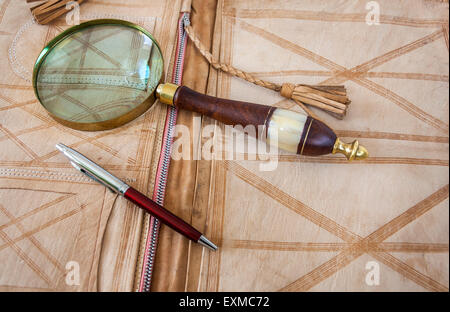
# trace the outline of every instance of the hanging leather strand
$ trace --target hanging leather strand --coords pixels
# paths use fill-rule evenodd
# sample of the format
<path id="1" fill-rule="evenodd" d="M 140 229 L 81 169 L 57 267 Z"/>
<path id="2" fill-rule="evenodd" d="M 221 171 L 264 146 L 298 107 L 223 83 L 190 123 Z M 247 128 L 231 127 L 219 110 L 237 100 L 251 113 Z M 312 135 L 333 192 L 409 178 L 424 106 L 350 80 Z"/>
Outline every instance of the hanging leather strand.
<path id="1" fill-rule="evenodd" d="M 252 83 L 280 93 L 283 96 L 293 100 L 300 106 L 310 115 L 314 117 L 314 114 L 304 104 L 321 109 L 335 117 L 341 120 L 346 114 L 347 108 L 350 102 L 347 96 L 345 87 L 342 85 L 329 86 L 323 85 L 312 85 L 300 84 L 296 85 L 289 83 L 285 83 L 281 85 L 260 79 L 247 72 L 238 69 L 228 64 L 221 63 L 213 57 L 213 56 L 197 37 L 192 26 L 188 25 L 185 29 L 188 35 L 198 50 L 205 58 L 212 67 L 240 78 Z"/>

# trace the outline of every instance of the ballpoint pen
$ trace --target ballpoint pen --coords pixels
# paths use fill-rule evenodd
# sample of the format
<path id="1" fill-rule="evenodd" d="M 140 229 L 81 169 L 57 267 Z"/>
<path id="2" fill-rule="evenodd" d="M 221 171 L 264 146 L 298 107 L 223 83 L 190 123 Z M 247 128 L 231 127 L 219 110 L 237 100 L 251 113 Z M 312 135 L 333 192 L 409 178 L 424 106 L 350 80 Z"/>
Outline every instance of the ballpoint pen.
<path id="1" fill-rule="evenodd" d="M 121 195 L 155 217 L 163 223 L 190 239 L 212 250 L 217 250 L 217 246 L 209 240 L 193 227 L 161 206 L 150 199 L 146 196 L 125 183 L 80 153 L 59 142 L 55 147 L 67 157 L 68 157 L 72 166 L 93 180 L 107 187 L 113 192 Z"/>

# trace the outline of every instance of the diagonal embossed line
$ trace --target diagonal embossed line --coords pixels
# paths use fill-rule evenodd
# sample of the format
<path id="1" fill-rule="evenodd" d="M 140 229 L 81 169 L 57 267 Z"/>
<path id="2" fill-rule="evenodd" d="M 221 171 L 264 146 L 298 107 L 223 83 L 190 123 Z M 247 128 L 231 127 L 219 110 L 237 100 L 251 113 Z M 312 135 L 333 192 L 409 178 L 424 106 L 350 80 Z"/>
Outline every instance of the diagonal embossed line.
<path id="1" fill-rule="evenodd" d="M 334 274 L 335 272 L 363 254 L 364 246 L 371 242 L 370 241 L 366 241 L 355 233 L 352 240 L 346 242 L 353 242 L 354 244 L 337 256 L 328 261 L 336 265 L 330 267 L 325 263 L 324 265 L 317 268 L 300 279 L 298 283 L 294 283 L 282 289 L 283 291 L 296 290 L 300 289 L 305 290 L 309 289 L 316 284 L 311 284 L 306 281 L 319 283 L 323 280 Z M 436 291 L 441 291 L 446 289 L 446 287 L 428 277 L 428 276 L 421 274 L 417 274 L 416 270 L 398 260 L 397 262 L 402 263 L 401 267 L 391 262 L 386 262 L 386 257 L 382 257 L 375 254 L 377 259 L 406 277 L 414 276 L 414 281 L 421 280 L 421 285 L 428 289 Z M 277 189 L 272 185 L 239 165 L 233 164 L 236 167 L 241 169 L 239 170 L 245 174 L 243 175 L 237 175 L 236 171 L 232 172 L 240 178 L 251 185 L 264 192 L 264 189 L 258 188 L 257 182 L 248 179 L 244 180 L 245 176 L 251 177 L 255 180 L 267 184 L 266 188 L 270 188 Z M 423 205 L 427 208 L 431 209 L 434 205 L 428 206 L 427 198 L 426 200 L 422 201 L 419 206 Z M 279 194 L 276 196 L 286 196 L 283 191 L 278 190 Z M 349 257 L 346 253 L 347 252 L 354 254 L 354 258 Z M 443 200 L 446 198 L 439 197 L 443 194 L 438 194 L 438 200 Z M 446 195 L 444 190 L 444 195 L 448 196 L 448 185 Z M 433 194 L 429 198 L 433 202 Z M 415 206 L 410 209 L 414 210 Z M 415 215 L 416 219 L 419 215 Z M 322 227 L 322 224 L 317 224 Z M 306 286 L 302 284 L 306 283 Z M 286 204 L 285 206 L 289 208 Z"/>
<path id="2" fill-rule="evenodd" d="M 24 239 L 28 239 L 30 235 L 33 235 L 51 226 L 72 216 L 77 214 L 87 207 L 85 206 L 87 205 L 82 205 L 69 211 L 57 217 L 56 217 L 41 225 L 40 225 L 33 229 L 24 233 L 16 238 L 10 240 L 4 244 L 0 246 L 0 251 L 17 243 Z"/>
<path id="3" fill-rule="evenodd" d="M 252 25 L 247 23 L 243 21 L 239 21 L 238 24 L 242 29 L 250 33 L 255 34 L 281 47 L 296 54 L 304 57 L 330 70 L 342 72 L 348 69 L 336 63 L 307 49 L 302 47 L 263 29 Z"/>
<path id="4" fill-rule="evenodd" d="M 86 55 L 88 51 L 88 47 L 87 46 L 83 46 L 80 59 L 79 68 L 83 68 L 85 64 Z M 86 40 L 88 44 L 92 44 L 91 42 L 92 30 L 93 29 L 89 30 L 86 36 Z"/>
<path id="5" fill-rule="evenodd" d="M 123 132 L 133 127 L 143 124 L 144 120 L 139 119 L 132 123 L 129 123 L 118 128 L 106 131 L 103 131 L 99 134 L 77 142 L 69 145 L 68 146 L 72 148 L 75 148 L 88 143 L 91 143 L 106 136 L 115 134 L 119 132 Z M 56 150 L 44 155 L 39 157 L 32 162 L 38 162 L 46 160 L 60 153 Z M 115 157 L 119 157 L 119 151 L 108 146 L 110 151 L 109 153 Z M 129 160 L 136 162 L 133 158 L 129 157 Z M 54 125 L 48 125 L 49 128 Z M 0 140 L 1 142 L 1 137 Z"/>
<path id="6" fill-rule="evenodd" d="M 351 80 L 363 86 L 377 94 L 384 97 L 397 105 L 418 119 L 434 127 L 447 135 L 449 131 L 449 125 L 437 118 L 427 113 L 419 108 L 409 101 L 393 92 L 390 90 L 383 87 L 382 86 L 367 79 L 361 78 L 355 78 Z"/>
<path id="7" fill-rule="evenodd" d="M 22 150 L 30 157 L 33 159 L 35 159 L 39 157 L 39 156 L 24 143 L 19 139 L 11 132 L 0 124 L 0 131 L 1 131 L 15 144 Z"/>
<path id="8" fill-rule="evenodd" d="M 289 285 L 279 290 L 280 291 L 306 291 L 328 278 L 365 253 L 362 251 L 349 249 L 344 251 L 339 254 Z M 417 271 L 413 268 L 392 256 L 386 252 L 370 252 L 369 254 L 379 261 L 387 265 L 402 275 L 428 290 L 444 292 L 448 291 L 448 287 Z"/>
<path id="9" fill-rule="evenodd" d="M 0 107 L 0 111 L 3 111 L 12 109 L 28 105 L 38 103 L 37 99 L 34 99 L 23 102 L 18 103 L 16 102 L 12 99 L 3 95 L 0 92 L 0 99 L 12 105 L 10 105 Z"/>
<path id="10" fill-rule="evenodd" d="M 44 41 L 44 45 L 45 45 L 50 42 L 50 40 L 56 36 L 56 29 L 53 25 L 49 25 L 47 29 L 47 31 L 43 43 Z"/>
<path id="11" fill-rule="evenodd" d="M 300 201 L 296 199 L 254 174 L 234 162 L 228 161 L 224 161 L 220 163 L 228 170 L 241 179 L 285 206 L 300 215 L 336 236 L 348 242 L 355 242 L 359 239 L 357 235 L 324 215 L 317 212 Z"/>
<path id="12" fill-rule="evenodd" d="M 122 65 L 117 61 L 112 58 L 107 54 L 88 42 L 78 36 L 74 35 L 70 37 L 83 45 L 83 47 L 87 47 L 88 48 L 93 52 L 107 61 L 118 68 L 122 68 Z M 61 32 L 65 30 L 58 26 L 56 26 L 56 29 Z"/>
<path id="13" fill-rule="evenodd" d="M 447 23 L 444 25 L 442 25 L 442 30 L 444 34 L 444 38 L 447 49 L 448 51 L 449 49 L 449 24 L 447 20 Z"/>
<path id="14" fill-rule="evenodd" d="M 30 241 L 36 248 L 38 250 L 61 272 L 65 272 L 65 269 L 63 265 L 44 247 L 37 238 L 32 235 L 31 234 L 28 238 Z M 10 221 L 14 220 L 15 218 L 7 209 L 0 204 L 0 211 L 4 213 L 3 214 L 7 216 Z M 26 232 L 24 227 L 19 223 L 21 222 L 16 222 L 16 225 L 22 235 Z"/>
<path id="15" fill-rule="evenodd" d="M 330 22 L 360 22 L 365 23 L 367 13 L 341 13 L 318 11 L 295 10 L 273 9 L 241 9 L 239 10 L 227 10 L 223 12 L 223 15 L 233 17 L 252 19 L 281 18 L 305 20 L 323 21 Z M 379 20 L 380 24 L 388 24 L 423 28 L 427 27 L 436 28 L 448 24 L 448 20 L 444 19 L 422 18 L 412 18 L 401 16 L 395 16 L 380 14 Z"/>
<path id="16" fill-rule="evenodd" d="M 347 248 L 351 247 L 351 243 L 341 242 L 336 243 L 306 242 L 290 242 L 268 241 L 240 240 L 223 240 L 221 247 L 226 247 L 244 249 L 266 250 L 275 251 L 300 251 L 323 252 L 331 252 L 342 251 Z M 402 252 L 425 253 L 444 253 L 449 251 L 449 244 L 441 243 L 420 243 L 398 242 L 382 242 L 380 243 L 369 243 L 363 246 L 363 251 L 367 253 L 370 252 L 378 252 L 382 251 L 389 252 Z"/>
<path id="17" fill-rule="evenodd" d="M 1 24 L 5 13 L 7 8 L 11 1 L 12 0 L 5 0 L 0 6 L 0 24 Z"/>
<path id="18" fill-rule="evenodd" d="M 20 107 L 21 109 L 35 117 L 46 123 L 50 124 L 54 126 L 59 130 L 82 139 L 99 148 L 105 151 L 114 155 L 119 153 L 107 145 L 102 143 L 95 140 L 91 140 L 92 137 L 85 135 L 80 132 L 64 126 L 58 123 L 52 119 L 48 117 L 38 113 L 33 109 L 26 107 Z"/>
<path id="19" fill-rule="evenodd" d="M 10 246 L 13 251 L 19 256 L 19 258 L 23 260 L 27 266 L 29 266 L 40 278 L 46 282 L 46 284 L 52 287 L 53 285 L 52 281 L 51 280 L 47 274 L 29 257 L 26 252 L 25 252 L 12 240 L 9 237 L 4 231 L 0 230 L 0 236 L 6 243 L 6 245 Z M 2 249 L 0 246 L 0 250 Z"/>
<path id="20" fill-rule="evenodd" d="M 370 70 L 391 60 L 415 50 L 439 39 L 444 36 L 442 30 L 438 30 L 424 37 L 409 43 L 405 45 L 385 53 L 368 61 L 356 66 L 352 68 L 336 74 L 332 77 L 322 82 L 321 84 L 339 84 L 349 79 L 350 78 L 357 77 L 366 73 Z"/>
<path id="21" fill-rule="evenodd" d="M 362 245 L 366 244 L 370 242 L 369 237 L 374 238 L 379 238 L 380 232 L 385 233 L 382 237 L 386 238 L 410 222 L 416 219 L 421 215 L 439 203 L 448 198 L 448 185 L 447 185 L 431 195 L 427 198 L 409 209 L 405 213 L 389 222 L 390 226 L 382 227 L 364 239 L 361 240 L 352 247 L 344 251 L 340 254 L 315 269 L 282 289 L 280 291 L 294 291 L 307 290 L 329 277 L 364 253 L 357 249 Z M 382 253 L 372 253 L 370 254 L 380 261 L 427 289 L 434 291 L 448 291 L 447 287 L 418 272 L 409 266 L 396 259 L 390 255 L 384 252 Z M 403 223 L 401 227 L 398 226 L 399 219 Z M 397 230 L 388 231 L 392 227 Z"/>
<path id="22" fill-rule="evenodd" d="M 319 57 L 318 59 L 320 59 Z"/>
<path id="23" fill-rule="evenodd" d="M 328 278 L 349 264 L 354 260 L 363 255 L 365 251 L 358 250 L 358 246 L 353 248 L 349 248 L 343 251 L 339 254 L 298 279 L 294 282 L 279 290 L 280 291 L 306 291 Z M 417 271 L 413 268 L 397 259 L 386 252 L 369 252 L 369 254 L 379 261 L 385 264 L 404 276 L 410 279 L 419 285 L 431 291 L 448 291 L 448 288 L 444 285 Z"/>
<path id="24" fill-rule="evenodd" d="M 332 77 L 320 83 L 321 84 L 340 84 L 350 79 L 372 91 L 390 100 L 420 120 L 431 125 L 436 128 L 448 134 L 449 127 L 446 123 L 422 110 L 409 101 L 393 92 L 370 80 L 360 77 L 361 73 L 364 73 L 373 68 L 414 50 L 424 46 L 441 38 L 444 34 L 441 28 L 431 34 L 417 40 L 401 47 L 388 52 L 369 61 L 350 69 L 336 74 Z"/>
<path id="25" fill-rule="evenodd" d="M 365 253 L 357 248 L 354 250 L 350 249 L 344 251 L 339 254 L 307 274 L 303 276 L 294 282 L 283 288 L 279 291 L 306 291 L 318 284 L 349 264 L 354 260 L 363 255 Z M 410 266 L 386 252 L 369 252 L 369 254 L 377 260 L 383 263 L 412 281 L 428 290 L 433 291 L 448 292 L 448 287 L 419 272 Z"/>
<path id="26" fill-rule="evenodd" d="M 395 233 L 402 228 L 416 219 L 423 214 L 443 201 L 448 198 L 449 194 L 449 185 L 447 184 L 434 193 L 410 208 L 406 211 L 390 221 L 369 235 L 365 240 L 366 241 L 379 242 L 383 241 Z"/>
<path id="27" fill-rule="evenodd" d="M 124 98 L 116 100 L 109 101 L 98 105 L 93 108 L 92 111 L 100 113 L 102 112 L 111 110 L 120 107 L 125 107 L 128 109 L 134 104 L 132 103 L 136 103 L 137 99 L 133 97 L 129 97 L 131 98 Z M 91 113 L 82 112 L 80 112 L 72 116 L 71 121 L 81 121 L 88 117 L 90 117 Z"/>
<path id="28" fill-rule="evenodd" d="M 36 131 L 48 129 L 48 128 L 52 127 L 52 125 L 44 124 L 34 127 L 19 130 L 13 134 L 18 137 L 18 136 Z M 8 140 L 8 137 L 4 136 L 2 137 L 0 137 L 0 142 L 6 140 Z"/>
<path id="29" fill-rule="evenodd" d="M 73 49 L 67 53 L 67 54 L 55 59 L 54 62 L 56 64 L 62 60 L 64 58 L 68 56 L 72 56 L 72 55 L 76 54 L 86 48 L 86 46 L 85 45 L 81 45 L 78 47 Z M 106 33 L 101 36 L 99 36 L 96 38 L 90 41 L 91 46 L 92 45 L 100 42 L 116 34 L 116 32 L 114 31 L 110 33 Z M 61 27 L 59 30 L 62 31 Z"/>
<path id="30" fill-rule="evenodd" d="M 423 274 L 386 252 L 378 253 L 372 253 L 371 251 L 370 255 L 381 262 L 385 263 L 389 263 L 389 267 L 400 273 L 407 278 L 411 280 L 417 284 L 428 290 L 438 292 L 448 292 L 449 288 L 435 280 Z"/>
<path id="31" fill-rule="evenodd" d="M 314 269 L 308 273 L 302 276 L 293 282 L 282 288 L 277 291 L 283 292 L 306 291 L 328 278 L 344 267 L 363 254 L 363 252 L 359 252 L 353 253 L 350 248 L 349 248 Z"/>
<path id="32" fill-rule="evenodd" d="M 381 242 L 395 233 L 440 203 L 448 198 L 449 194 L 449 185 L 446 185 L 399 216 L 395 218 L 371 234 L 363 240 L 365 244 L 373 242 Z M 377 252 L 379 253 L 369 252 L 373 257 L 414 282 L 431 291 L 448 292 L 448 287 L 419 272 L 410 266 L 386 252 Z"/>
<path id="33" fill-rule="evenodd" d="M 446 185 L 406 211 L 383 226 L 365 238 L 360 240 L 339 254 L 310 272 L 301 277 L 280 290 L 281 291 L 304 291 L 308 290 L 334 274 L 341 269 L 363 254 L 364 252 L 360 251 L 361 247 L 370 242 L 379 242 L 386 239 L 402 228 L 422 215 L 441 202 L 448 198 L 449 192 L 449 185 Z M 372 256 L 392 268 L 406 277 L 410 278 L 415 282 L 427 289 L 434 291 L 448 291 L 447 287 L 418 272 L 385 252 L 379 253 L 371 253 Z"/>
<path id="34" fill-rule="evenodd" d="M 440 81 L 445 82 L 449 82 L 449 76 L 442 74 L 429 74 L 410 72 L 400 72 L 402 73 L 394 72 L 380 72 L 366 71 L 364 72 L 356 72 L 358 75 L 358 77 L 373 78 L 393 78 L 398 79 L 419 80 Z M 320 70 L 303 70 L 300 69 L 296 70 L 267 71 L 259 72 L 248 72 L 252 75 L 259 78 L 268 77 L 275 77 L 298 76 L 334 76 L 335 73 L 332 71 Z"/>
<path id="35" fill-rule="evenodd" d="M 367 62 L 345 71 L 337 73 L 332 77 L 320 83 L 321 84 L 341 84 L 348 80 L 351 80 L 361 85 L 396 104 L 403 109 L 418 119 L 446 133 L 449 131 L 449 126 L 441 120 L 422 110 L 409 101 L 393 92 L 370 80 L 363 78 L 360 73 L 364 73 L 373 68 L 395 58 L 405 54 L 432 42 L 442 37 L 444 32 L 441 29 L 431 34 L 401 47 L 386 53 Z"/>
<path id="36" fill-rule="evenodd" d="M 38 100 L 31 100 L 29 101 L 28 101 L 17 103 L 10 105 L 2 107 L 0 107 L 0 111 L 4 111 L 9 110 L 16 108 L 18 108 L 32 104 L 34 104 L 38 103 Z M 1 94 L 0 97 L 1 98 L 2 98 Z"/>
<path id="37" fill-rule="evenodd" d="M 375 83 L 363 78 L 353 77 L 348 74 L 346 80 L 352 80 L 384 97 L 405 110 L 420 120 L 432 126 L 445 133 L 448 133 L 449 128 L 447 124 L 422 110 L 410 102 L 391 91 Z M 259 36 L 285 49 L 302 56 L 318 64 L 336 72 L 336 75 L 347 71 L 346 68 L 335 63 L 330 60 L 280 37 L 261 28 L 249 24 L 242 21 L 238 22 L 242 29 Z M 413 46 L 407 49 L 408 53 L 413 47 L 418 48 L 422 42 L 420 41 Z M 398 57 L 400 54 L 394 53 L 388 57 L 394 56 Z M 442 30 L 437 31 L 442 34 Z M 381 64 L 378 60 L 377 65 Z"/>
<path id="38" fill-rule="evenodd" d="M 89 116 L 93 116 L 96 121 L 102 121 L 102 117 L 95 111 L 92 108 L 78 100 L 70 96 L 63 92 L 61 95 L 62 99 L 63 97 L 64 99 L 85 111 Z"/>
<path id="39" fill-rule="evenodd" d="M 38 233 L 44 229 L 78 213 L 87 206 L 82 205 L 60 216 L 53 219 L 42 225 L 37 227 L 29 232 L 24 233 L 20 236 L 14 239 L 9 238 L 9 236 L 0 229 L 0 236 L 6 243 L 0 246 L 0 251 L 8 247 L 11 247 L 25 263 L 43 279 L 49 286 L 54 288 L 54 284 L 47 275 L 43 272 L 41 268 L 35 264 L 35 262 L 16 244 L 24 239 L 28 238 L 32 235 Z"/>
<path id="40" fill-rule="evenodd" d="M 13 219 L 8 222 L 1 225 L 0 226 L 0 230 L 2 230 L 12 225 L 14 225 L 18 222 L 22 221 L 31 216 L 35 214 L 53 206 L 56 204 L 74 196 L 76 195 L 73 193 L 63 193 L 63 195 L 53 200 L 34 209 L 24 214 L 19 217 Z"/>

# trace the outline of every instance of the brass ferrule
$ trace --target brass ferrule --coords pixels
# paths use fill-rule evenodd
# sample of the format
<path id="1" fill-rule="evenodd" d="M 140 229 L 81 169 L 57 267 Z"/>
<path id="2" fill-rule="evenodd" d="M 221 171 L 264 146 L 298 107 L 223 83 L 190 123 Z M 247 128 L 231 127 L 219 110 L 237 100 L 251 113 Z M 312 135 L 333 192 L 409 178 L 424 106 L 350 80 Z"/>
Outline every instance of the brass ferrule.
<path id="1" fill-rule="evenodd" d="M 174 106 L 173 99 L 176 92 L 179 86 L 175 84 L 169 83 L 165 83 L 163 84 L 159 84 L 156 90 L 156 95 L 159 100 L 163 103 L 169 105 Z"/>
<path id="2" fill-rule="evenodd" d="M 370 155 L 369 154 L 366 148 L 361 145 L 358 144 L 360 143 L 356 140 L 351 143 L 346 143 L 342 142 L 339 138 L 337 138 L 333 147 L 333 151 L 332 152 L 333 154 L 338 153 L 344 154 L 349 161 L 356 160 L 362 160 L 368 157 Z"/>

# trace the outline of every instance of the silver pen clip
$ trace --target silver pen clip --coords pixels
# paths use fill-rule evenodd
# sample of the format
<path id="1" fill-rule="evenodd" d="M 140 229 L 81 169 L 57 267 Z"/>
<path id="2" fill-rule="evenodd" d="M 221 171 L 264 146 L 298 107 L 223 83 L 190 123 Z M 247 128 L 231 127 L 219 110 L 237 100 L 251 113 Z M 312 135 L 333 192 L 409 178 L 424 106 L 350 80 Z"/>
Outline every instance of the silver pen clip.
<path id="1" fill-rule="evenodd" d="M 80 153 L 60 143 L 56 145 L 57 149 L 62 152 L 65 156 L 69 158 L 70 162 L 73 167 L 93 180 L 105 186 L 114 193 L 118 193 L 123 195 L 129 187 L 126 183 L 122 181 L 92 161 Z"/>
<path id="2" fill-rule="evenodd" d="M 85 170 L 72 161 L 70 161 L 71 165 L 76 169 L 82 173 L 89 178 L 105 186 L 109 190 L 113 193 L 117 193 L 117 190 L 116 190 L 109 185 L 98 179 L 94 176 L 91 174 L 90 174 Z"/>

